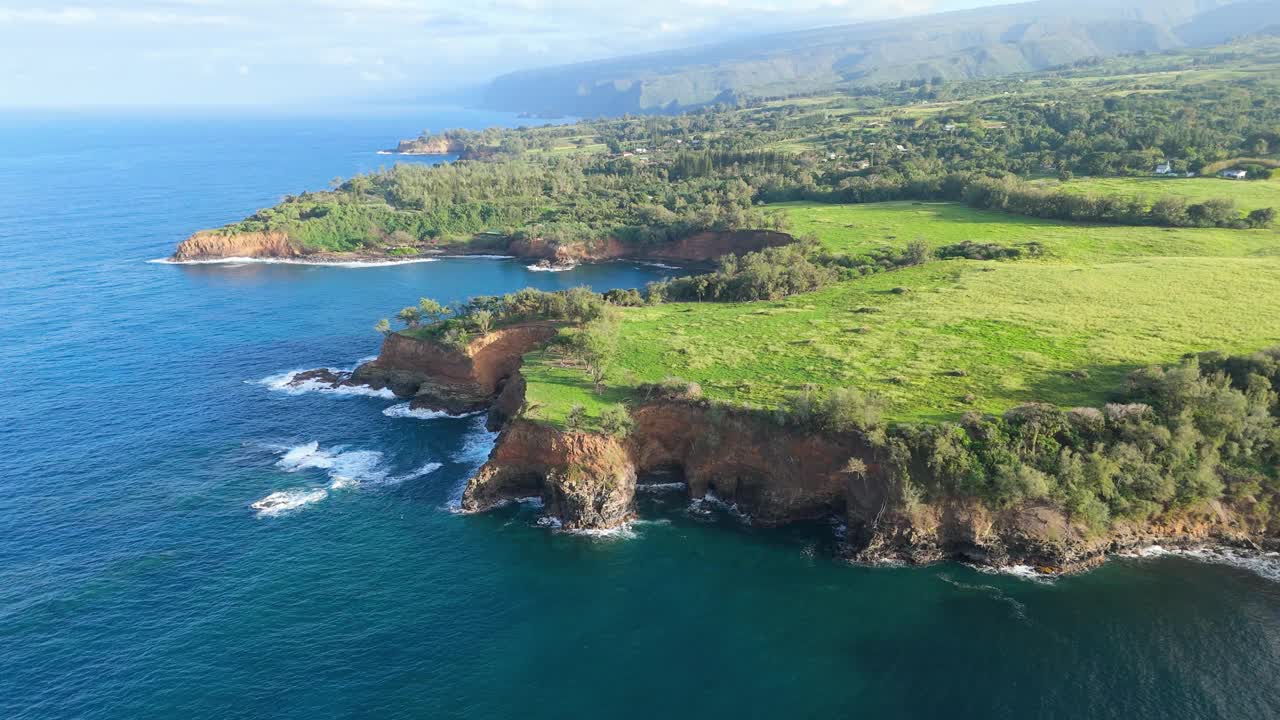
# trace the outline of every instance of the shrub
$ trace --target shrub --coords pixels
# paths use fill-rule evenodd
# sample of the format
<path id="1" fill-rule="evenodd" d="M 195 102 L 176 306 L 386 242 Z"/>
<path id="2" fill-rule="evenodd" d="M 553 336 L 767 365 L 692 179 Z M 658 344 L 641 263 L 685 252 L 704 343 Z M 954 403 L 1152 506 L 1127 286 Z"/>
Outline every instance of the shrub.
<path id="1" fill-rule="evenodd" d="M 580 404 L 574 403 L 566 415 L 565 420 L 565 426 L 571 430 L 578 430 L 583 427 L 585 420 L 585 408 Z"/>
<path id="2" fill-rule="evenodd" d="M 602 429 L 608 434 L 620 438 L 626 438 L 634 429 L 634 420 L 624 405 L 618 404 L 605 409 L 601 415 L 600 421 Z"/>

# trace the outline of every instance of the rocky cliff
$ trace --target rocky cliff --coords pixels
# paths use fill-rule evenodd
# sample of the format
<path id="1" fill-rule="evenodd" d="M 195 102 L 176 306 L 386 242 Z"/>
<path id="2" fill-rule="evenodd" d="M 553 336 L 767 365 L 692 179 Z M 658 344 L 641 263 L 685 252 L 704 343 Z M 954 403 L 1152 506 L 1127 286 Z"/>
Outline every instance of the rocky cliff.
<path id="1" fill-rule="evenodd" d="M 633 407 L 634 431 L 625 439 L 590 433 L 564 431 L 525 419 L 510 420 L 489 459 L 469 483 L 463 497 L 463 510 L 480 512 L 513 499 L 541 496 L 547 517 L 566 528 L 599 530 L 617 527 L 631 520 L 637 483 L 658 470 L 683 479 L 690 500 L 713 496 L 733 505 L 756 525 L 774 526 L 804 520 L 839 518 L 847 528 L 845 551 L 852 560 L 871 563 L 902 562 L 918 564 L 953 558 L 989 566 L 1027 565 L 1051 573 L 1084 570 L 1103 562 L 1107 554 L 1155 545 L 1192 546 L 1221 543 L 1254 548 L 1260 536 L 1220 502 L 1175 512 L 1148 523 L 1119 522 L 1106 534 L 1093 534 L 1046 502 L 996 511 L 971 499 L 945 499 L 928 502 L 906 500 L 894 475 L 884 469 L 880 452 L 852 436 L 837 437 L 781 426 L 762 416 L 718 409 L 699 402 L 660 400 Z"/>
<path id="2" fill-rule="evenodd" d="M 412 407 L 461 414 L 486 410 L 496 399 L 504 384 L 518 369 L 523 355 L 546 342 L 557 333 L 557 326 L 551 323 L 530 323 L 492 331 L 471 341 L 464 350 L 427 339 L 417 339 L 398 333 L 388 334 L 376 359 L 357 368 L 348 382 L 377 389 L 388 388 L 398 396 L 412 398 Z"/>
<path id="3" fill-rule="evenodd" d="M 216 231 L 202 231 L 194 234 L 180 244 L 171 258 L 175 261 L 185 262 L 236 257 L 267 258 L 294 258 L 303 254 L 298 246 L 283 232 L 264 232 L 224 233 Z"/>
<path id="4" fill-rule="evenodd" d="M 429 155 L 460 154 L 466 150 L 464 143 L 458 139 L 441 136 L 432 136 L 432 137 L 408 139 L 399 141 L 395 152 L 400 154 L 415 155 Z"/>

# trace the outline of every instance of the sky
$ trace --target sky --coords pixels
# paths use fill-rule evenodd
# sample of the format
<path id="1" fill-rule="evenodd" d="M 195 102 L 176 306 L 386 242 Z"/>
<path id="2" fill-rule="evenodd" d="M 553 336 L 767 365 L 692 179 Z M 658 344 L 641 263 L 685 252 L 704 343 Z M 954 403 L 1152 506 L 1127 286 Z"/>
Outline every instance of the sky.
<path id="1" fill-rule="evenodd" d="M 64 4 L 58 0 L 0 0 L 0 107 L 330 104 L 334 102 L 411 102 L 445 90 L 473 86 L 508 71 L 702 44 L 720 39 L 995 4 L 1010 0 L 655 0 L 618 2 L 609 0 L 83 0 Z"/>

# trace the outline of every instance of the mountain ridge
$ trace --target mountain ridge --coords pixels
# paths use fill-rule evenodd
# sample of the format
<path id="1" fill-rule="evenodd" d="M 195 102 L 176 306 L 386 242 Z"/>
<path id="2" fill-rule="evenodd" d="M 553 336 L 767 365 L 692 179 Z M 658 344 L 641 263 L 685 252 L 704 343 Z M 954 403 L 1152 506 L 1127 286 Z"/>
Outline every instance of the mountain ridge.
<path id="1" fill-rule="evenodd" d="M 1033 2 L 790 32 L 686 48 L 509 73 L 495 79 L 484 93 L 483 105 L 491 109 L 586 116 L 681 110 L 743 97 L 776 96 L 902 81 L 940 79 L 951 81 L 1039 70 L 1087 58 L 1213 44 L 1280 21 L 1280 0 L 1129 0 L 1116 3 L 1096 0 L 1041 0 Z"/>

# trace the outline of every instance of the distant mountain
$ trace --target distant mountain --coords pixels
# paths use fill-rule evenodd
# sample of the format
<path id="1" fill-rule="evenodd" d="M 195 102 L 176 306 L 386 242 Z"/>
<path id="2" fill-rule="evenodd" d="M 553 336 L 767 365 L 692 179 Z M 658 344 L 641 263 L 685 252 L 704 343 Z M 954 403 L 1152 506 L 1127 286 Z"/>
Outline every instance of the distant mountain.
<path id="1" fill-rule="evenodd" d="M 940 77 L 951 80 L 1037 70 L 1085 58 L 1213 44 L 1280 22 L 1280 0 L 1042 0 L 1028 3 L 772 35 L 687 49 L 512 73 L 495 79 L 484 94 L 484 105 L 494 109 L 587 116 L 647 111 L 676 110 L 743 96 L 778 95 L 854 85 Z"/>

